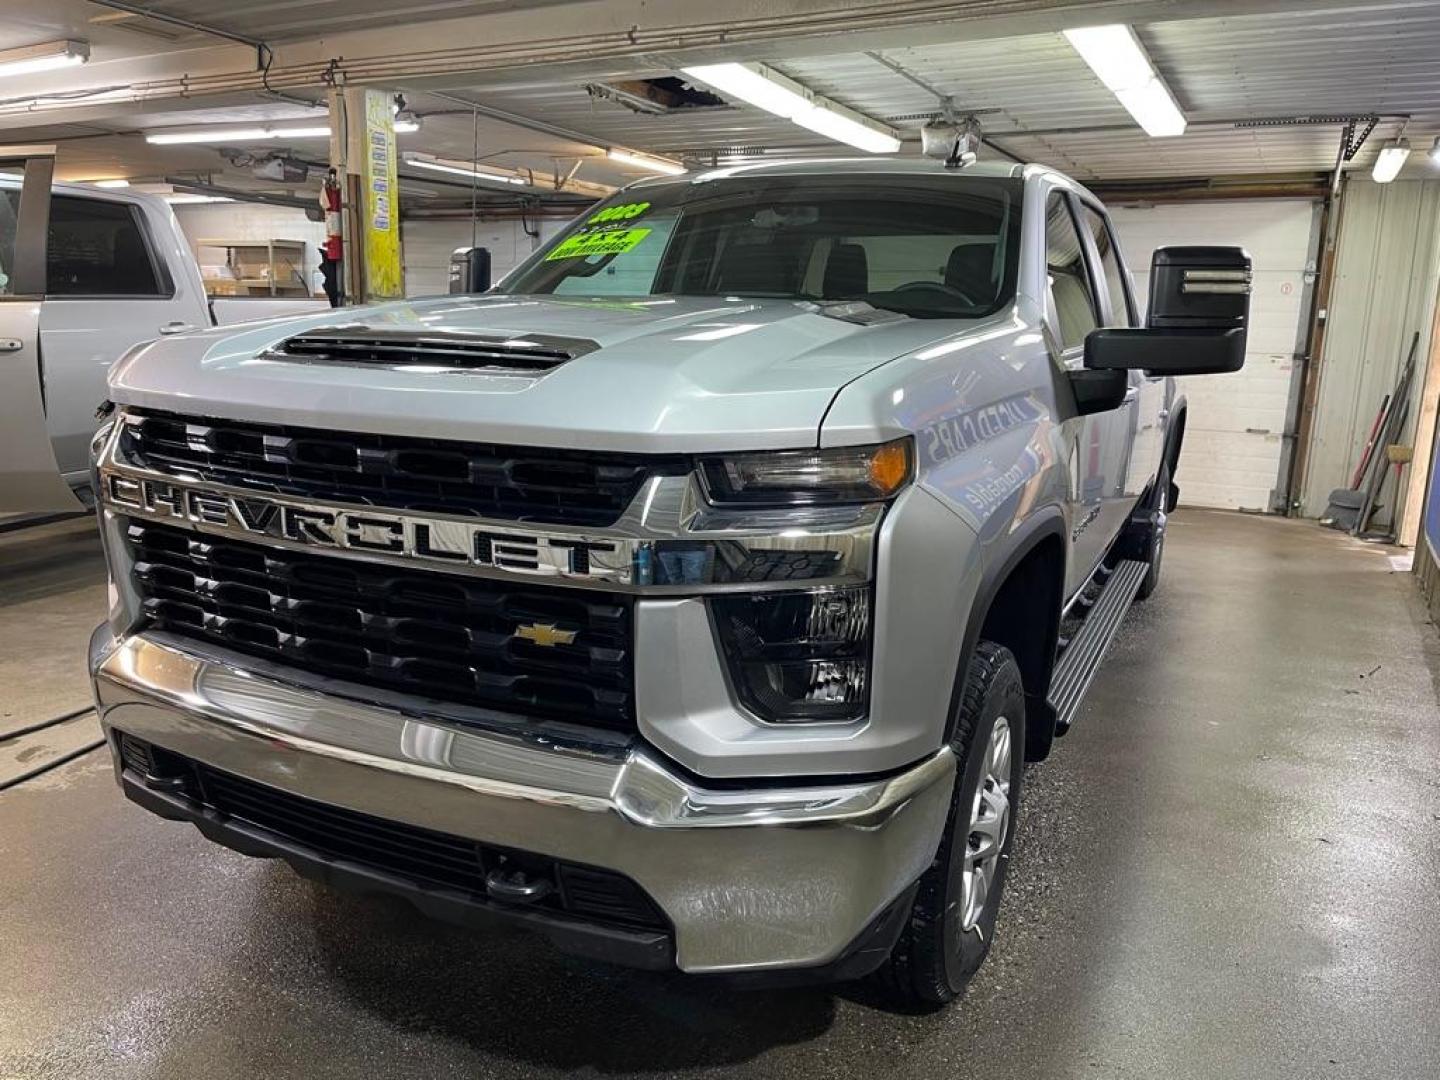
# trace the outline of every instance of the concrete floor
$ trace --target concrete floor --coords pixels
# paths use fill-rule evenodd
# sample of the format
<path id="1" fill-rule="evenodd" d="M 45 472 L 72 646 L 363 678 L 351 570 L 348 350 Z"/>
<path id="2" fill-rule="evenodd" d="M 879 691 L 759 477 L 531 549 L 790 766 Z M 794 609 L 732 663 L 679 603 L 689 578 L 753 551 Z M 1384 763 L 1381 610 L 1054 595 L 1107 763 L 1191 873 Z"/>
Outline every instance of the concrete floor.
<path id="1" fill-rule="evenodd" d="M 753 993 L 587 965 L 524 936 L 481 936 L 423 922 L 401 905 L 331 895 L 274 864 L 245 860 L 121 801 L 101 753 L 90 754 L 0 795 L 0 1077 L 102 1078 L 660 1076 L 810 1077 L 1365 1078 L 1440 1077 L 1440 637 L 1386 554 L 1309 524 L 1185 510 L 1175 516 L 1161 590 L 1132 612 L 1074 731 L 1030 776 L 1015 866 L 993 956 L 964 1001 L 937 1016 L 891 1016 L 863 988 Z M 77 658 L 104 596 L 93 542 L 65 534 L 25 553 L 0 547 L 0 677 L 6 711 L 44 718 L 84 699 Z M 37 571 L 23 580 L 3 569 L 23 555 Z"/>

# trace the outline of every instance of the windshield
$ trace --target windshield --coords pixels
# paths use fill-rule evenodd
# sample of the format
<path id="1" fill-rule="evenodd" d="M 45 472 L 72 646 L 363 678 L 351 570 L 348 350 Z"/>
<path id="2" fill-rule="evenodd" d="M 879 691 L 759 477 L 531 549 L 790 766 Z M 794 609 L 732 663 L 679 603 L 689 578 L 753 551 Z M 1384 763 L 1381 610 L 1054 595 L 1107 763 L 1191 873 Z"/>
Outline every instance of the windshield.
<path id="1" fill-rule="evenodd" d="M 974 318 L 996 312 L 1013 296 L 1022 187 L 1018 180 L 937 176 L 886 175 L 859 182 L 853 177 L 737 177 L 700 183 L 686 182 L 627 190 L 598 207 L 525 263 L 500 288 L 500 292 L 581 297 L 731 296 L 820 301 L 865 301 L 874 307 L 920 318 Z"/>

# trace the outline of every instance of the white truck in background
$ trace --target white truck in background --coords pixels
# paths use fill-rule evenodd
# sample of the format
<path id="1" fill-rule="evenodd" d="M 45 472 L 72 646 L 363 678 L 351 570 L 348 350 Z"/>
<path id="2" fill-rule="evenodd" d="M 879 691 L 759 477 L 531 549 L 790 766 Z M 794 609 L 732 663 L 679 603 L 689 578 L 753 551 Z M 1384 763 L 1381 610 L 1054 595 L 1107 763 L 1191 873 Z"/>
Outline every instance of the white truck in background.
<path id="1" fill-rule="evenodd" d="M 155 195 L 50 181 L 50 156 L 29 150 L 12 156 L 0 151 L 0 239 L 0 479 L 0 513 L 74 510 L 91 503 L 87 456 L 97 408 L 106 398 L 106 373 L 113 362 L 137 343 L 185 330 L 324 310 L 324 299 L 208 298 L 196 259 L 167 201 Z"/>

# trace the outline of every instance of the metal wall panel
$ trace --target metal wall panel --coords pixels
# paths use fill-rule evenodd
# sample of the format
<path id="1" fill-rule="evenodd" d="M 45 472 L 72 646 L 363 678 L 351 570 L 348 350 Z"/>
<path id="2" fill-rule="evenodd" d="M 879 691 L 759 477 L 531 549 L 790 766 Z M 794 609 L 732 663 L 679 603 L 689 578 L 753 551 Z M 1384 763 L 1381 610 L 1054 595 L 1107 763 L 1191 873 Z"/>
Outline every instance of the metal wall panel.
<path id="1" fill-rule="evenodd" d="M 1335 277 L 1330 300 L 1308 464 L 1302 492 L 1302 513 L 1317 517 L 1324 509 L 1331 489 L 1347 486 L 1382 398 L 1393 389 L 1412 335 L 1421 332 L 1416 378 L 1411 391 L 1411 416 L 1400 442 L 1411 442 L 1440 269 L 1440 181 L 1400 181 L 1384 185 L 1358 179 L 1347 182 L 1344 192 Z M 1389 520 L 1388 507 L 1394 504 L 1392 478 L 1384 489 L 1381 521 Z"/>
<path id="2" fill-rule="evenodd" d="M 1280 476 L 1287 411 L 1298 354 L 1303 345 L 1305 284 L 1316 244 L 1318 205 L 1311 200 L 1273 199 L 1110 208 L 1121 246 L 1144 304 L 1151 254 L 1157 246 L 1184 244 L 1237 244 L 1250 251 L 1255 274 L 1245 368 L 1238 374 L 1188 377 L 1178 380 L 1189 404 L 1184 449 L 1177 477 L 1183 505 L 1270 511 Z"/>

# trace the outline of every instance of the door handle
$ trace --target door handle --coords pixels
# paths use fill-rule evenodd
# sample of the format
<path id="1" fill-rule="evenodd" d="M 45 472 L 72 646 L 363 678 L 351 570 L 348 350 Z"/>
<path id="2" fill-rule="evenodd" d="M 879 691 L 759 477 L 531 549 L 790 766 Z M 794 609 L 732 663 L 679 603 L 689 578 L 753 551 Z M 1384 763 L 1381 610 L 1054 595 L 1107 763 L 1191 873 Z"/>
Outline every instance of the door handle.
<path id="1" fill-rule="evenodd" d="M 0 352 L 16 352 L 24 348 L 24 343 L 21 339 L 15 338 L 0 338 Z"/>
<path id="2" fill-rule="evenodd" d="M 196 329 L 195 325 L 177 320 L 165 324 L 157 328 L 162 335 L 170 335 Z"/>

